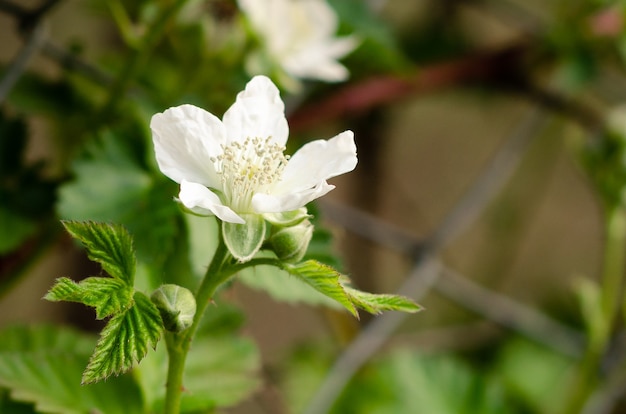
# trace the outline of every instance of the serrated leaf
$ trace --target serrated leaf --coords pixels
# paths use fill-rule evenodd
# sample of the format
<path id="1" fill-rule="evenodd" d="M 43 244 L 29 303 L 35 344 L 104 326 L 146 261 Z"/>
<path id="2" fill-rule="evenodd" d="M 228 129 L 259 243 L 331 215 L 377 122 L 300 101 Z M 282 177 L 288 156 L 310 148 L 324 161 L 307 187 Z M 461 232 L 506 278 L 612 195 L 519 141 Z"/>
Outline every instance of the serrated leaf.
<path id="1" fill-rule="evenodd" d="M 358 314 L 352 302 L 346 292 L 340 281 L 341 274 L 336 270 L 329 266 L 313 260 L 309 260 L 296 264 L 291 264 L 283 263 L 282 268 L 290 274 L 295 276 L 321 293 L 333 299 L 343 306 L 358 319 Z"/>
<path id="2" fill-rule="evenodd" d="M 119 279 L 96 277 L 91 277 L 77 283 L 70 279 L 64 277 L 58 279 L 43 299 L 53 301 L 68 301 L 82 303 L 96 309 L 96 317 L 101 320 L 107 317 L 121 312 L 131 304 L 133 291 L 132 287 L 127 286 L 125 282 Z"/>
<path id="3" fill-rule="evenodd" d="M 115 316 L 110 320 L 103 330 L 82 379 L 83 384 L 92 383 L 106 378 L 112 375 L 118 375 L 131 369 L 135 363 L 140 362 L 146 354 L 150 345 L 154 349 L 161 335 L 162 323 L 158 310 L 148 297 L 140 292 L 135 292 L 133 305 L 123 313 Z"/>
<path id="4" fill-rule="evenodd" d="M 343 287 L 348 296 L 355 306 L 364 310 L 372 314 L 378 314 L 384 311 L 399 311 L 413 313 L 420 311 L 422 307 L 414 302 L 410 299 L 402 296 L 390 294 L 376 294 L 365 292 L 346 286 Z"/>
<path id="5" fill-rule="evenodd" d="M 238 279 L 253 289 L 264 291 L 274 299 L 280 301 L 293 304 L 300 303 L 305 303 L 309 305 L 320 305 L 336 309 L 340 309 L 342 305 L 317 290 L 313 289 L 307 284 L 285 271 L 273 266 L 257 266 L 252 268 L 247 268 L 238 273 Z"/>
<path id="6" fill-rule="evenodd" d="M 95 261 L 101 264 L 103 269 L 111 276 L 126 282 L 127 286 L 133 287 L 135 268 L 135 257 L 132 245 L 132 239 L 126 229 L 120 225 L 90 222 L 63 221 L 64 226 L 73 237 L 81 241 L 87 250 L 88 256 L 91 260 Z"/>
<path id="7" fill-rule="evenodd" d="M 8 388 L 12 400 L 26 402 L 34 404 L 38 413 L 73 414 L 96 413 L 117 414 L 145 412 L 140 390 L 133 378 L 129 376 L 113 379 L 107 382 L 84 387 L 80 385 L 81 372 L 95 343 L 95 337 L 64 328 L 42 325 L 44 326 L 12 327 L 0 331 L 0 386 Z"/>

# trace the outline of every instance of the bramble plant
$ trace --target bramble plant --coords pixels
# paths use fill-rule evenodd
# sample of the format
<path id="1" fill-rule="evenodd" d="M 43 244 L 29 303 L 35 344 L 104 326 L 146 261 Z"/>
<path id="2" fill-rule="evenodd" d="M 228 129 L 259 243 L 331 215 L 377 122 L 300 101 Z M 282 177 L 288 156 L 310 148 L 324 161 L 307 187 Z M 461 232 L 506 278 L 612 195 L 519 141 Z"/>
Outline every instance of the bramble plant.
<path id="1" fill-rule="evenodd" d="M 615 414 L 626 412 L 626 106 L 626 3 L 595 0 L 534 1 L 234 0 L 90 0 L 81 2 L 0 0 L 0 393 L 0 414 L 249 414 Z"/>
<path id="2" fill-rule="evenodd" d="M 418 312 L 421 308 L 408 298 L 395 295 L 365 293 L 350 287 L 348 278 L 329 266 L 314 260 L 302 261 L 314 229 L 304 205 L 334 189 L 325 180 L 356 168 L 357 161 L 353 133 L 347 131 L 327 141 L 320 140 L 308 143 L 291 157 L 283 155 L 288 132 L 283 103 L 274 84 L 267 77 L 259 76 L 251 80 L 221 121 L 213 115 L 192 105 L 171 108 L 153 117 L 151 123 L 157 162 L 162 172 L 181 185 L 177 201 L 190 213 L 218 219 L 218 244 L 203 279 L 193 295 L 187 286 L 168 284 L 158 287 L 149 297 L 134 287 L 136 260 L 130 235 L 122 226 L 91 222 L 64 221 L 66 230 L 84 245 L 90 258 L 99 263 L 109 276 L 87 278 L 77 283 L 67 278 L 59 278 L 44 298 L 53 301 L 74 301 L 95 308 L 97 319 L 109 319 L 83 374 L 84 385 L 126 372 L 143 359 L 164 335 L 169 360 L 168 364 L 164 410 L 166 414 L 179 413 L 186 386 L 183 379 L 187 356 L 207 307 L 220 287 L 244 269 L 264 265 L 283 270 L 340 304 L 358 318 L 357 307 L 374 314 L 384 311 Z M 256 257 L 263 249 L 274 254 Z"/>

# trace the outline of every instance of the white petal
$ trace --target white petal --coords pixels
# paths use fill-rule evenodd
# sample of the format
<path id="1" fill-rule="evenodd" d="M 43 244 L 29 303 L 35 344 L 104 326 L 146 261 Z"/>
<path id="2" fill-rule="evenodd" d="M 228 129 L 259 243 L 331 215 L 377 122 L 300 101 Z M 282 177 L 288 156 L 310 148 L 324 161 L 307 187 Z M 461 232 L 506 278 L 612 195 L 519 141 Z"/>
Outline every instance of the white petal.
<path id="1" fill-rule="evenodd" d="M 226 128 L 229 142 L 236 141 L 242 141 L 249 137 L 252 138 L 256 137 L 263 138 L 272 137 L 277 144 L 282 145 L 286 143 L 288 135 L 288 127 L 284 112 L 284 104 L 280 97 L 278 89 L 269 78 L 262 76 L 255 76 L 246 86 L 245 90 L 238 94 L 235 102 L 223 116 L 223 122 Z"/>
<path id="2" fill-rule="evenodd" d="M 315 60 L 311 54 L 303 54 L 295 56 L 291 56 L 283 61 L 285 71 L 290 75 L 297 78 L 316 79 L 328 82 L 340 82 L 349 78 L 349 71 L 341 64 L 331 59 L 325 59 L 326 57 L 320 56 Z M 311 64 L 312 60 L 316 63 Z"/>
<path id="3" fill-rule="evenodd" d="M 332 37 L 337 29 L 338 23 L 338 19 L 334 11 L 325 0 L 306 0 L 304 1 L 299 1 L 291 2 L 292 8 L 299 8 L 301 13 L 309 20 L 310 29 L 313 29 L 311 36 L 321 39 Z M 292 14 L 296 13 L 294 10 Z"/>
<path id="4" fill-rule="evenodd" d="M 313 200 L 318 198 L 330 192 L 336 186 L 330 185 L 325 181 L 318 184 L 316 187 L 301 191 L 285 194 L 277 195 L 258 193 L 253 196 L 252 201 L 252 205 L 255 212 L 260 213 L 275 213 L 292 211 L 304 206 Z"/>
<path id="5" fill-rule="evenodd" d="M 354 142 L 354 136 L 352 131 L 346 131 L 329 140 L 316 140 L 305 145 L 292 156 L 286 166 L 281 179 L 272 190 L 271 194 L 280 195 L 304 191 L 309 189 L 328 179 L 353 170 L 357 164 L 356 146 Z"/>
<path id="6" fill-rule="evenodd" d="M 246 223 L 243 219 L 227 206 L 224 206 L 218 196 L 203 185 L 196 183 L 183 180 L 180 186 L 179 198 L 183 205 L 187 208 L 198 214 L 215 215 L 223 221 L 233 223 L 242 224 Z"/>
<path id="7" fill-rule="evenodd" d="M 354 50 L 359 42 L 358 38 L 354 36 L 350 36 L 337 39 L 325 39 L 321 41 L 313 43 L 285 57 L 283 61 L 284 68 L 290 75 L 301 78 L 305 78 L 318 79 L 330 82 L 336 82 L 345 80 L 349 77 L 349 73 L 347 69 L 336 60 Z"/>
<path id="8" fill-rule="evenodd" d="M 196 182 L 209 187 L 220 188 L 222 183 L 216 173 L 214 165 L 210 158 L 215 157 L 221 153 L 220 144 L 224 142 L 226 136 L 223 124 L 218 118 L 203 109 L 190 105 L 183 105 L 176 107 L 170 108 L 162 113 L 155 114 L 152 118 L 150 125 L 152 132 L 156 159 L 161 170 L 166 176 L 179 183 L 185 180 Z"/>

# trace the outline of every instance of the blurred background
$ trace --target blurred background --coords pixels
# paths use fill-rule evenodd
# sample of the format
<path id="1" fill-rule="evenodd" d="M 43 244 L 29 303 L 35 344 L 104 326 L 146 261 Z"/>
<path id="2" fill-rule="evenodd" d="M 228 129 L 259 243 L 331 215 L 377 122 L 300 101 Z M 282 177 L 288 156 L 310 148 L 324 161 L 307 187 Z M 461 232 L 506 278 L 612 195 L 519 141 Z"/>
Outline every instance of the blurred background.
<path id="1" fill-rule="evenodd" d="M 360 46 L 342 60 L 351 78 L 336 85 L 305 80 L 298 91 L 283 89 L 290 126 L 290 152 L 310 139 L 329 138 L 346 129 L 354 130 L 360 163 L 354 172 L 331 180 L 338 187 L 313 207 L 320 231 L 311 248 L 341 268 L 361 290 L 379 293 L 399 291 L 417 300 L 427 310 L 412 316 L 362 316 L 360 320 L 320 303 L 320 298 L 255 281 L 254 271 L 222 292 L 221 298 L 242 318 L 235 330 L 258 345 L 260 383 L 251 391 L 222 405 L 220 413 L 324 412 L 327 402 L 338 413 L 561 413 L 573 391 L 569 387 L 591 331 L 584 316 L 588 282 L 603 284 L 607 199 L 621 196 L 623 143 L 608 151 L 618 165 L 617 183 L 608 191 L 595 173 L 611 162 L 591 157 L 608 141 L 604 121 L 626 97 L 626 4 L 600 0 L 502 1 L 484 0 L 328 0 L 339 19 L 339 35 L 357 35 Z M 100 272 L 61 228 L 60 218 L 123 222 L 133 233 L 147 288 L 155 278 L 194 267 L 178 259 L 203 248 L 194 245 L 190 223 L 171 201 L 177 192 L 176 185 L 160 175 L 153 159 L 149 126 L 151 115 L 187 101 L 221 116 L 250 77 L 242 62 L 259 45 L 234 1 L 0 1 L 0 328 L 21 324 L 63 323 L 95 334 L 102 327 L 86 307 L 46 302 L 41 299 L 58 276 L 81 278 Z M 622 324 L 616 323 L 598 375 L 607 381 L 585 412 L 623 413 L 623 360 Z M 355 350 L 355 344 L 374 338 L 381 344 Z M 363 363 L 346 362 L 346 355 L 362 355 Z M 326 384 L 344 375 L 347 387 Z"/>

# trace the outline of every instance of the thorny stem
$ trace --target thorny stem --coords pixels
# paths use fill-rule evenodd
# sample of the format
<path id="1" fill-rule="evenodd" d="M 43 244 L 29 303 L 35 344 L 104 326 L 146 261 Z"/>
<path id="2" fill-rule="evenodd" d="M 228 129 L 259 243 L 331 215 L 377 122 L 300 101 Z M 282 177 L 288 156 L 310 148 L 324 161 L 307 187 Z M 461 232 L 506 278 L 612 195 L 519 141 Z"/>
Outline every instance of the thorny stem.
<path id="1" fill-rule="evenodd" d="M 565 411 L 566 414 L 577 414 L 582 412 L 591 394 L 597 385 L 603 357 L 611 338 L 612 328 L 620 310 L 626 255 L 626 217 L 621 207 L 607 208 L 605 217 L 606 235 L 606 242 L 604 252 L 603 273 L 600 303 L 602 315 L 602 326 L 593 327 L 597 334 L 589 342 L 574 383 L 570 399 Z"/>

